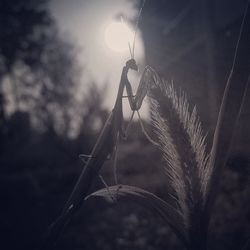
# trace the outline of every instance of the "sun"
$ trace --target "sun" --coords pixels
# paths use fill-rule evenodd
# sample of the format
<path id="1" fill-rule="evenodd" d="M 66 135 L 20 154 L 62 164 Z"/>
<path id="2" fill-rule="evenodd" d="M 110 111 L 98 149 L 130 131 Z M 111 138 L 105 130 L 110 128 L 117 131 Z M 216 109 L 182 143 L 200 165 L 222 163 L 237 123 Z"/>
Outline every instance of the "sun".
<path id="1" fill-rule="evenodd" d="M 133 39 L 133 33 L 130 29 L 125 23 L 121 22 L 117 22 L 113 21 L 114 22 L 109 23 L 106 28 L 105 31 L 105 42 L 108 48 L 114 51 L 119 52 L 123 52 L 129 49 L 128 44 L 130 43 L 131 46 Z"/>

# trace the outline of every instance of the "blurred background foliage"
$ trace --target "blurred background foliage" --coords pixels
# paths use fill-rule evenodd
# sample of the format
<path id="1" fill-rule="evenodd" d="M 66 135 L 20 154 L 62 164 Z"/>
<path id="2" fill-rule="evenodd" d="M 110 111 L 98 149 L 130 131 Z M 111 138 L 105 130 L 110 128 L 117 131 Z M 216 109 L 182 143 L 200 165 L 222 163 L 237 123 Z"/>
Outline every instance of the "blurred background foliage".
<path id="1" fill-rule="evenodd" d="M 76 60 L 77 49 L 73 43 L 62 35 L 48 9 L 48 0 L 1 0 L 0 5 L 0 183 L 1 212 L 0 221 L 1 249 L 33 249 L 38 246 L 48 226 L 59 214 L 83 166 L 77 155 L 83 153 L 89 153 L 108 114 L 108 110 L 102 107 L 105 97 L 105 90 L 92 81 L 87 85 L 84 97 L 80 100 L 76 98 L 81 74 L 85 73 Z M 196 104 L 207 134 L 210 147 L 222 93 L 231 64 L 243 11 L 241 7 L 226 21 L 217 21 L 221 6 L 215 1 L 193 1 L 147 1 L 143 13 L 140 25 L 144 38 L 147 63 L 153 66 L 167 80 L 174 80 L 175 85 L 185 90 L 192 105 Z M 133 204 L 122 203 L 113 205 L 98 201 L 90 201 L 71 223 L 58 243 L 56 249 L 182 249 L 170 229 L 155 215 Z M 249 98 L 247 98 L 237 130 L 231 156 L 222 181 L 222 187 L 214 211 L 210 239 L 211 249 L 239 249 L 250 235 L 250 221 L 249 152 Z M 168 184 L 161 168 L 161 156 L 157 149 L 149 144 L 140 131 L 138 122 L 133 122 L 128 139 L 119 146 L 118 177 L 121 183 L 139 186 L 154 192 L 164 198 L 168 197 Z M 107 163 L 102 170 L 102 175 L 109 184 L 113 183 L 111 164 Z M 93 190 L 104 185 L 97 179 L 93 186 Z"/>

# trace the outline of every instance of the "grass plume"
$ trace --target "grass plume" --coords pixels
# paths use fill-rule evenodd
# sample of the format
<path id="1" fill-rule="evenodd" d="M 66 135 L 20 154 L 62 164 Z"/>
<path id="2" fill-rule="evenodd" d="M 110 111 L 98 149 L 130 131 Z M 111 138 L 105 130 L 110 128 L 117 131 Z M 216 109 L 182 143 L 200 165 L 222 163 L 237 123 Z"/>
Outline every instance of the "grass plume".
<path id="1" fill-rule="evenodd" d="M 153 127 L 160 143 L 160 149 L 163 153 L 163 156 L 166 163 L 164 169 L 168 176 L 178 204 L 176 209 L 181 213 L 184 223 L 189 234 L 190 240 L 198 239 L 201 232 L 201 212 L 204 206 L 207 193 L 207 184 L 212 171 L 211 166 L 209 169 L 208 161 L 209 157 L 206 151 L 205 137 L 202 130 L 200 121 L 195 107 L 190 113 L 189 105 L 186 96 L 183 92 L 177 93 L 174 88 L 173 85 L 157 78 L 158 83 L 155 83 L 157 87 L 152 89 L 151 94 L 151 114 Z"/>

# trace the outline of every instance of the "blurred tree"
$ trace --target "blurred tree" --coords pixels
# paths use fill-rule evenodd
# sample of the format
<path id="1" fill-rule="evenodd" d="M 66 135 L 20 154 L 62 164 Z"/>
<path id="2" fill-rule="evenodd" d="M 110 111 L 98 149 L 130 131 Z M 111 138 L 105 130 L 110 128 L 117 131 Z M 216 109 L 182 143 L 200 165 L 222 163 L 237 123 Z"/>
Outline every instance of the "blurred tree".
<path id="1" fill-rule="evenodd" d="M 9 0 L 4 0 L 0 2 L 0 31 L 1 29 L 0 38 L 0 122 L 2 126 L 5 118 L 5 110 L 4 105 L 5 101 L 2 83 L 5 75 L 11 72 L 13 66 L 17 61 L 21 61 L 30 66 L 34 67 L 34 62 L 36 62 L 44 46 L 45 30 L 48 28 L 52 21 L 45 7 L 47 0 L 40 0 L 36 1 L 30 0 L 26 1 L 18 0 L 7 1 Z"/>
<path id="2" fill-rule="evenodd" d="M 76 93 L 78 93 L 80 70 L 77 64 L 76 59 L 75 48 L 68 42 L 63 40 L 60 36 L 59 32 L 55 26 L 51 26 L 46 38 L 46 42 L 36 63 L 35 67 L 28 66 L 22 62 L 19 62 L 15 64 L 9 78 L 12 88 L 12 96 L 14 108 L 16 110 L 24 110 L 29 112 L 33 123 L 39 130 L 53 130 L 58 133 L 67 135 L 70 129 L 71 123 L 76 111 Z"/>
<path id="3" fill-rule="evenodd" d="M 48 0 L 27 0 L 29 1 L 15 0 L 10 1 L 4 0 L 0 4 L 0 28 L 1 32 L 0 37 L 0 133 L 3 134 L 6 121 L 6 114 L 8 109 L 13 112 L 23 110 L 28 111 L 31 115 L 32 121 L 42 129 L 51 129 L 61 133 L 65 133 L 69 130 L 70 122 L 74 104 L 74 93 L 77 87 L 80 74 L 75 58 L 75 50 L 72 44 L 61 37 L 55 23 L 48 10 Z M 9 85 L 7 92 L 5 85 Z"/>
<path id="4" fill-rule="evenodd" d="M 49 224 L 53 213 L 62 207 L 61 201 L 66 199 L 65 195 L 71 188 L 76 177 L 82 166 L 77 156 L 81 153 L 90 151 L 92 137 L 103 124 L 107 115 L 102 105 L 104 98 L 104 89 L 100 89 L 94 82 L 84 87 L 85 95 L 81 92 L 80 83 L 80 69 L 76 60 L 77 50 L 73 44 L 62 36 L 48 10 L 48 0 L 1 0 L 0 5 L 0 157 L 0 177 L 1 189 L 0 196 L 5 202 L 5 206 L 0 209 L 4 222 L 1 218 L 0 233 L 4 239 L 0 246 L 5 249 L 34 249 L 33 244 Z M 73 139 L 66 136 L 80 131 L 80 135 L 74 134 L 77 138 Z M 38 133 L 34 127 L 39 130 L 45 133 Z"/>
<path id="5" fill-rule="evenodd" d="M 46 8 L 47 0 L 29 0 L 25 1 L 19 0 L 13 0 L 11 1 L 5 0 L 0 1 L 0 16 L 1 20 L 0 24 L 1 34 L 0 44 L 1 62 L 1 73 L 7 72 L 11 71 L 12 66 L 17 60 L 21 60 L 30 66 L 39 59 L 40 52 L 43 47 L 45 39 L 45 31 L 52 22 L 52 20 Z"/>

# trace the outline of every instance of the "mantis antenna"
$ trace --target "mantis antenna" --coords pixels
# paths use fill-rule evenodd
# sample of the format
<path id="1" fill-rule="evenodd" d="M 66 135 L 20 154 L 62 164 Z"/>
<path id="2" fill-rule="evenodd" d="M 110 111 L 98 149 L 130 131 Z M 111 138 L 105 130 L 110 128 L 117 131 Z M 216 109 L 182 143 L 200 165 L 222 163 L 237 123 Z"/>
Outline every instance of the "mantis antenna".
<path id="1" fill-rule="evenodd" d="M 143 0 L 143 3 L 139 11 L 136 23 L 135 31 L 134 36 L 133 44 L 132 55 L 132 59 L 134 59 L 135 44 L 136 37 L 138 29 L 139 22 L 141 15 L 143 9 L 146 1 L 147 0 Z"/>
<path id="2" fill-rule="evenodd" d="M 131 58 L 132 60 L 133 56 L 132 51 L 129 40 L 128 42 L 128 45 Z M 122 24 L 124 25 L 124 21 L 122 15 L 120 18 Z"/>
<path id="3" fill-rule="evenodd" d="M 142 5 L 139 11 L 137 18 L 135 30 L 134 34 L 133 43 L 132 49 L 130 43 L 128 40 L 128 45 L 131 58 L 132 59 L 134 59 L 135 44 L 137 32 L 138 30 L 139 21 L 141 16 L 142 11 L 144 7 L 146 0 L 144 0 Z M 121 22 L 124 23 L 122 16 L 121 17 Z"/>

